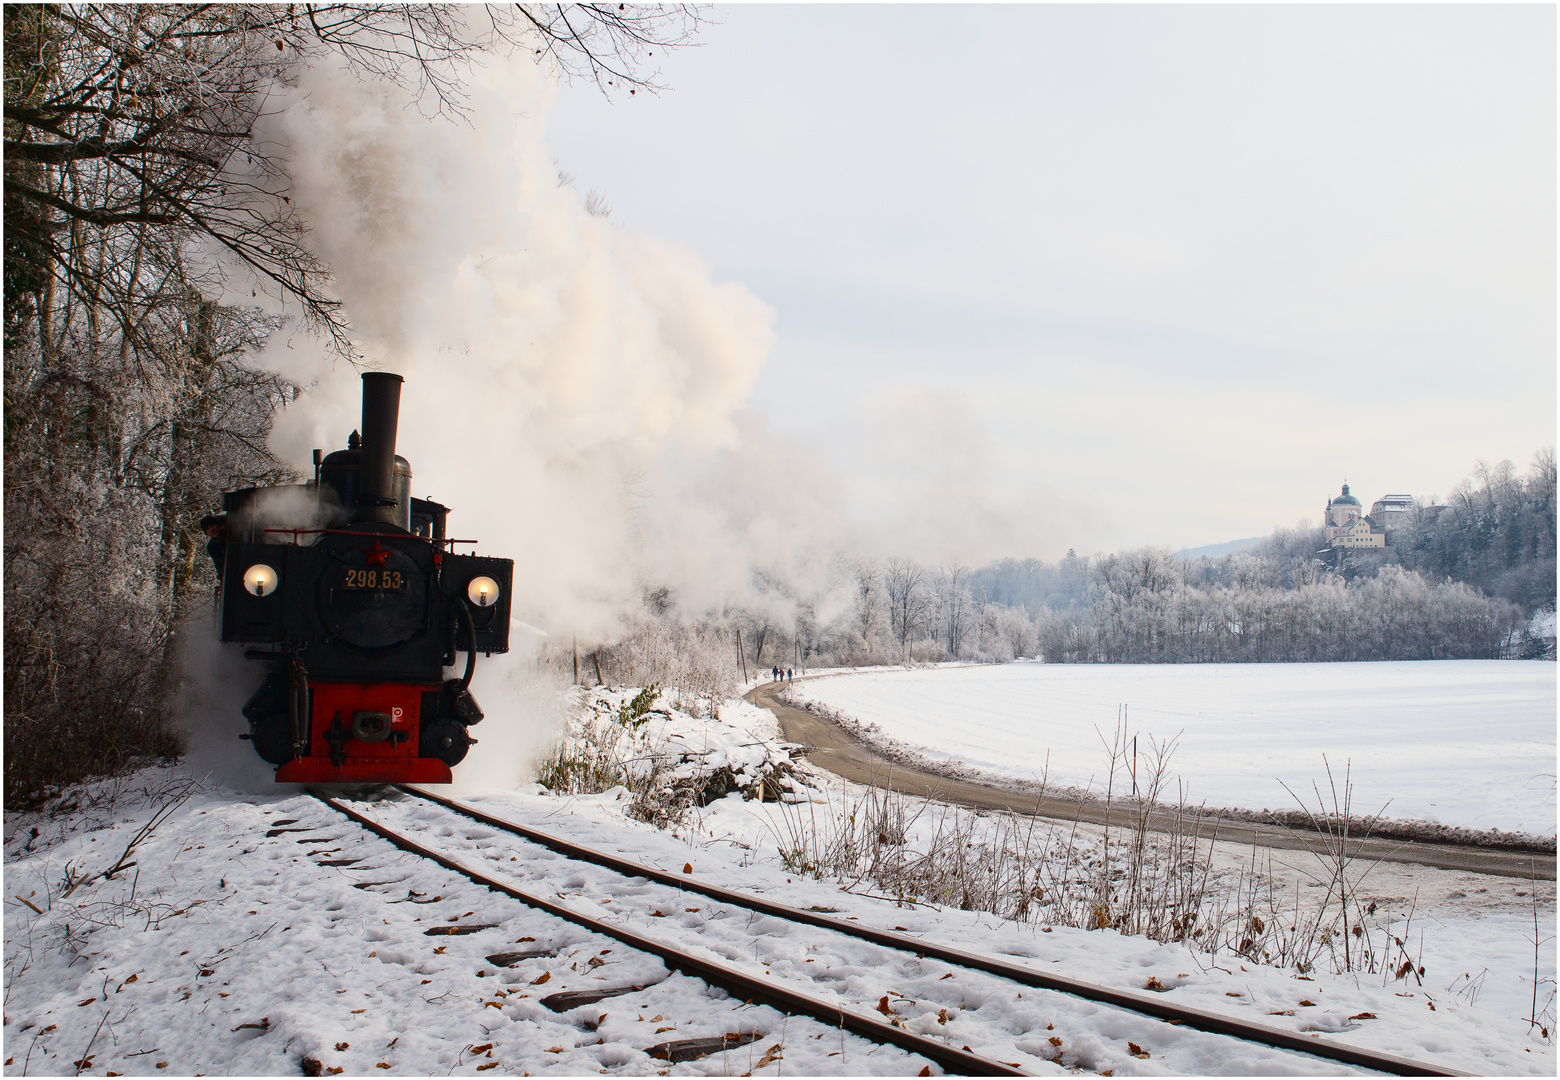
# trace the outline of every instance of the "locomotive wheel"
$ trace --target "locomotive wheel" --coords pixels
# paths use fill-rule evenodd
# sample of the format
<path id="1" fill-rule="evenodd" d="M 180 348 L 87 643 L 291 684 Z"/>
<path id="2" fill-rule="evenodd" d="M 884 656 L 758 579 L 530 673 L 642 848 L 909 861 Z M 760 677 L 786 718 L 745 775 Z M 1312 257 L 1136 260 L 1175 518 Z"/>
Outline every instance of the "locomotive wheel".
<path id="1" fill-rule="evenodd" d="M 257 723 L 251 723 L 251 741 L 259 755 L 267 762 L 274 765 L 282 765 L 294 758 L 293 743 L 286 714 L 277 716 L 269 717 Z"/>
<path id="2" fill-rule="evenodd" d="M 293 759 L 293 740 L 287 710 L 286 678 L 282 674 L 274 672 L 268 674 L 260 687 L 245 705 L 241 713 L 251 722 L 249 738 L 259 756 L 270 764 L 281 765 Z"/>
<path id="3" fill-rule="evenodd" d="M 419 743 L 419 756 L 438 759 L 451 767 L 461 763 L 473 742 L 462 725 L 452 720 L 439 719 L 425 725 L 422 730 Z"/>

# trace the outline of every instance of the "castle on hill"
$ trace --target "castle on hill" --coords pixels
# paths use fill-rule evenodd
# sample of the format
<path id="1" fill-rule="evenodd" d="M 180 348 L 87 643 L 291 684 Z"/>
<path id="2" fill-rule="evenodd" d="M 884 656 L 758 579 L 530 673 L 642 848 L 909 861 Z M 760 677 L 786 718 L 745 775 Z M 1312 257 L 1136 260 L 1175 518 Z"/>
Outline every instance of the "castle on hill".
<path id="1" fill-rule="evenodd" d="M 1388 546 L 1388 536 L 1414 504 L 1410 495 L 1386 495 L 1372 504 L 1370 513 L 1365 515 L 1361 501 L 1351 494 L 1349 486 L 1345 481 L 1339 496 L 1329 499 L 1322 518 L 1327 542 L 1330 548 L 1383 548 Z"/>

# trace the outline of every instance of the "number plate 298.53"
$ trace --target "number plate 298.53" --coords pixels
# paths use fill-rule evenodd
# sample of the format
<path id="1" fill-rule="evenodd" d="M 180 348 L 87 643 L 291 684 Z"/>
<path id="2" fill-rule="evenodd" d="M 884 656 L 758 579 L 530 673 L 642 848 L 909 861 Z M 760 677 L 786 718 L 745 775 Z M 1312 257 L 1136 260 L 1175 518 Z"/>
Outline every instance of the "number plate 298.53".
<path id="1" fill-rule="evenodd" d="M 381 590 L 399 590 L 405 587 L 408 578 L 400 571 L 377 569 L 365 569 L 345 568 L 343 586 L 348 589 Z"/>

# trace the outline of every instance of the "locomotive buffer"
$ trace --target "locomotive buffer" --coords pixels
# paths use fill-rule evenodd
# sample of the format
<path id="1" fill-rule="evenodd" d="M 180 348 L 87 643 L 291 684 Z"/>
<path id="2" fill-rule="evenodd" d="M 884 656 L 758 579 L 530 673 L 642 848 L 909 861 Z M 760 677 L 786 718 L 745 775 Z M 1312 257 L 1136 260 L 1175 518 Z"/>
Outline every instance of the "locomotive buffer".
<path id="1" fill-rule="evenodd" d="M 277 766 L 277 782 L 447 782 L 474 742 L 467 730 L 484 716 L 469 689 L 478 655 L 508 651 L 513 560 L 455 554 L 446 532 L 447 506 L 410 497 L 411 468 L 395 451 L 402 377 L 386 373 L 364 373 L 361 428 L 342 449 L 323 457 L 314 451 L 315 477 L 310 483 L 249 488 L 224 494 L 226 543 L 218 546 L 221 641 L 251 645 L 244 655 L 267 665 L 262 682 L 242 710 L 253 746 L 263 759 Z M 461 675 L 445 677 L 463 652 L 465 659 Z"/>

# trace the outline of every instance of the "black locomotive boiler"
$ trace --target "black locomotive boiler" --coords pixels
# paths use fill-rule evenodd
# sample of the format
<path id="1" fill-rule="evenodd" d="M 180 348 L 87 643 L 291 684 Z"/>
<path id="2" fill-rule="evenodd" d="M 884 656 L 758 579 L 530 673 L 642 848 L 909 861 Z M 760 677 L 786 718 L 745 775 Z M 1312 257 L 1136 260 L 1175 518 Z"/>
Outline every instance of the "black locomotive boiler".
<path id="1" fill-rule="evenodd" d="M 395 452 L 402 377 L 384 372 L 362 375 L 362 424 L 344 450 L 314 455 L 315 477 L 311 483 L 244 489 L 224 494 L 224 518 L 211 519 L 212 552 L 220 567 L 220 640 L 250 645 L 244 655 L 267 665 L 263 681 L 242 710 L 253 746 L 263 759 L 275 765 L 277 782 L 446 782 L 473 742 L 467 730 L 484 716 L 469 690 L 478 657 L 508 650 L 513 561 L 454 553 L 453 546 L 474 544 L 446 537 L 447 506 L 410 496 L 411 466 Z"/>

